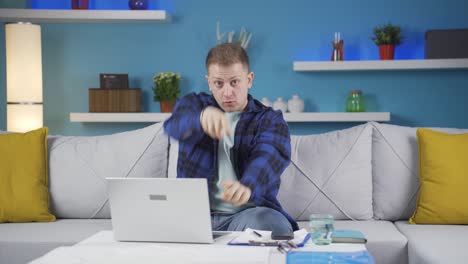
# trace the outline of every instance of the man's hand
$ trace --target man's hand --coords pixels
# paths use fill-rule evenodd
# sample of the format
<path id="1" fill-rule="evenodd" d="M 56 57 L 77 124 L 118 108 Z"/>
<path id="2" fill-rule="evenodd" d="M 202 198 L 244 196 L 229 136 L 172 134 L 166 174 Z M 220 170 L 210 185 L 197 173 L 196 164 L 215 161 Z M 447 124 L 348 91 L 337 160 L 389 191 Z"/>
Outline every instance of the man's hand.
<path id="1" fill-rule="evenodd" d="M 225 130 L 227 136 L 231 135 L 230 134 L 230 128 L 227 120 L 225 117 L 223 112 L 217 108 L 209 106 L 203 110 L 200 116 L 200 121 L 203 131 L 211 137 L 211 138 L 219 140 L 223 138 L 223 130 Z"/>
<path id="2" fill-rule="evenodd" d="M 238 207 L 246 203 L 247 203 L 250 198 L 251 194 L 251 189 L 243 185 L 238 181 L 231 181 L 227 180 L 222 182 L 222 185 L 224 189 L 224 191 L 221 195 L 221 199 L 227 202 L 229 202 Z"/>

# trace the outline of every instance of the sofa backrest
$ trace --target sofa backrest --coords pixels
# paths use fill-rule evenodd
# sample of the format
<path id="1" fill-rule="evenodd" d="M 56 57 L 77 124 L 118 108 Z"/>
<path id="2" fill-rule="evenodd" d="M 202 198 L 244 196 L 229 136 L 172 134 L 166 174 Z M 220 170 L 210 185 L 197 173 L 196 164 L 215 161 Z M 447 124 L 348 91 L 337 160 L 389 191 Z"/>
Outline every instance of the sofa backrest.
<path id="1" fill-rule="evenodd" d="M 418 168 L 418 148 L 416 134 L 417 127 L 411 127 L 369 122 L 369 123 L 341 130 L 315 135 L 291 136 L 292 161 L 281 177 L 282 181 L 278 197 L 279 201 L 287 212 L 297 220 L 306 221 L 311 213 L 323 213 L 332 214 L 337 219 L 367 220 L 372 219 L 393 221 L 409 219 L 415 209 L 419 185 Z M 171 140 L 171 148 L 169 160 L 169 177 L 176 177 L 178 149 L 178 145 L 176 141 Z M 431 128 L 448 133 L 467 133 L 468 129 L 442 128 Z"/>
<path id="2" fill-rule="evenodd" d="M 316 135 L 296 136 L 291 136 L 291 144 L 292 152 L 291 163 L 281 176 L 281 185 L 278 198 L 283 207 L 291 216 L 300 221 L 307 221 L 310 214 L 315 213 L 331 214 L 337 219 L 368 220 L 373 218 L 372 201 L 372 183 L 371 156 L 372 128 L 368 123 L 350 128 Z"/>
<path id="3" fill-rule="evenodd" d="M 372 142 L 373 196 L 374 218 L 380 220 L 388 220 L 393 221 L 409 219 L 415 210 L 417 197 L 417 193 L 419 188 L 418 153 L 418 146 L 416 134 L 417 128 L 378 123 L 372 122 L 373 132 Z M 440 128 L 430 128 L 443 132 L 456 134 L 461 133 L 467 133 L 468 129 Z"/>
<path id="4" fill-rule="evenodd" d="M 89 137 L 51 136 L 48 139 L 49 163 L 49 184 L 51 211 L 59 218 L 110 218 L 105 178 L 110 177 L 167 177 L 168 137 L 163 133 L 162 122 L 137 130 L 109 135 Z"/>

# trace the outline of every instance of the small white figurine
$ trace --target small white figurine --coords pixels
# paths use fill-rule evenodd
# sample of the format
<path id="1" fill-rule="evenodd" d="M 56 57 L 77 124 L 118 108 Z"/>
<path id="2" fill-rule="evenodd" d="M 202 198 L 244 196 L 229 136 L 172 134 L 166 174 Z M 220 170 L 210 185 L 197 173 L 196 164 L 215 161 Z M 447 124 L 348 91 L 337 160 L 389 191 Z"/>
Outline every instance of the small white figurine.
<path id="1" fill-rule="evenodd" d="M 273 109 L 276 110 L 280 110 L 284 113 L 288 112 L 287 111 L 287 104 L 283 99 L 282 97 L 278 97 L 278 98 L 273 104 Z"/>

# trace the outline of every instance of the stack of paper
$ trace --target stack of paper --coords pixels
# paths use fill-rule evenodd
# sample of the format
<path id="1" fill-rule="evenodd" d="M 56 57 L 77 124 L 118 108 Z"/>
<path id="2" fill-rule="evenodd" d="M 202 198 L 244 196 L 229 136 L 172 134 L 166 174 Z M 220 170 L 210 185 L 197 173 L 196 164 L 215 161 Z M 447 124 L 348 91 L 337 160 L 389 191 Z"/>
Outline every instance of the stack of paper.
<path id="1" fill-rule="evenodd" d="M 247 229 L 228 243 L 230 245 L 259 245 L 257 244 L 265 245 L 269 245 L 276 246 L 278 241 L 271 238 L 271 231 L 256 230 L 248 228 Z M 301 229 L 294 232 L 294 239 L 290 240 L 292 242 L 296 244 L 297 246 L 302 247 L 307 241 L 310 237 L 310 235 L 305 229 Z"/>

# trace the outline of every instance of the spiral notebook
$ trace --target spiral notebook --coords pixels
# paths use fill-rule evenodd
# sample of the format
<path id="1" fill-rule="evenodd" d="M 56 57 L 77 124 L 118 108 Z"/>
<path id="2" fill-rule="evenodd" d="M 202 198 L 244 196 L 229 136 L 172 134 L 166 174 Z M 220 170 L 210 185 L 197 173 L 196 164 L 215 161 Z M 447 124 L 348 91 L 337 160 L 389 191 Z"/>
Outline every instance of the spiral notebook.
<path id="1" fill-rule="evenodd" d="M 272 240 L 271 235 L 272 231 L 256 230 L 248 228 L 228 243 L 228 245 L 237 245 L 260 246 L 278 246 L 278 240 Z M 310 235 L 305 229 L 301 229 L 294 232 L 294 238 L 288 241 L 295 243 L 299 247 L 303 247 L 306 242 L 310 239 Z"/>

